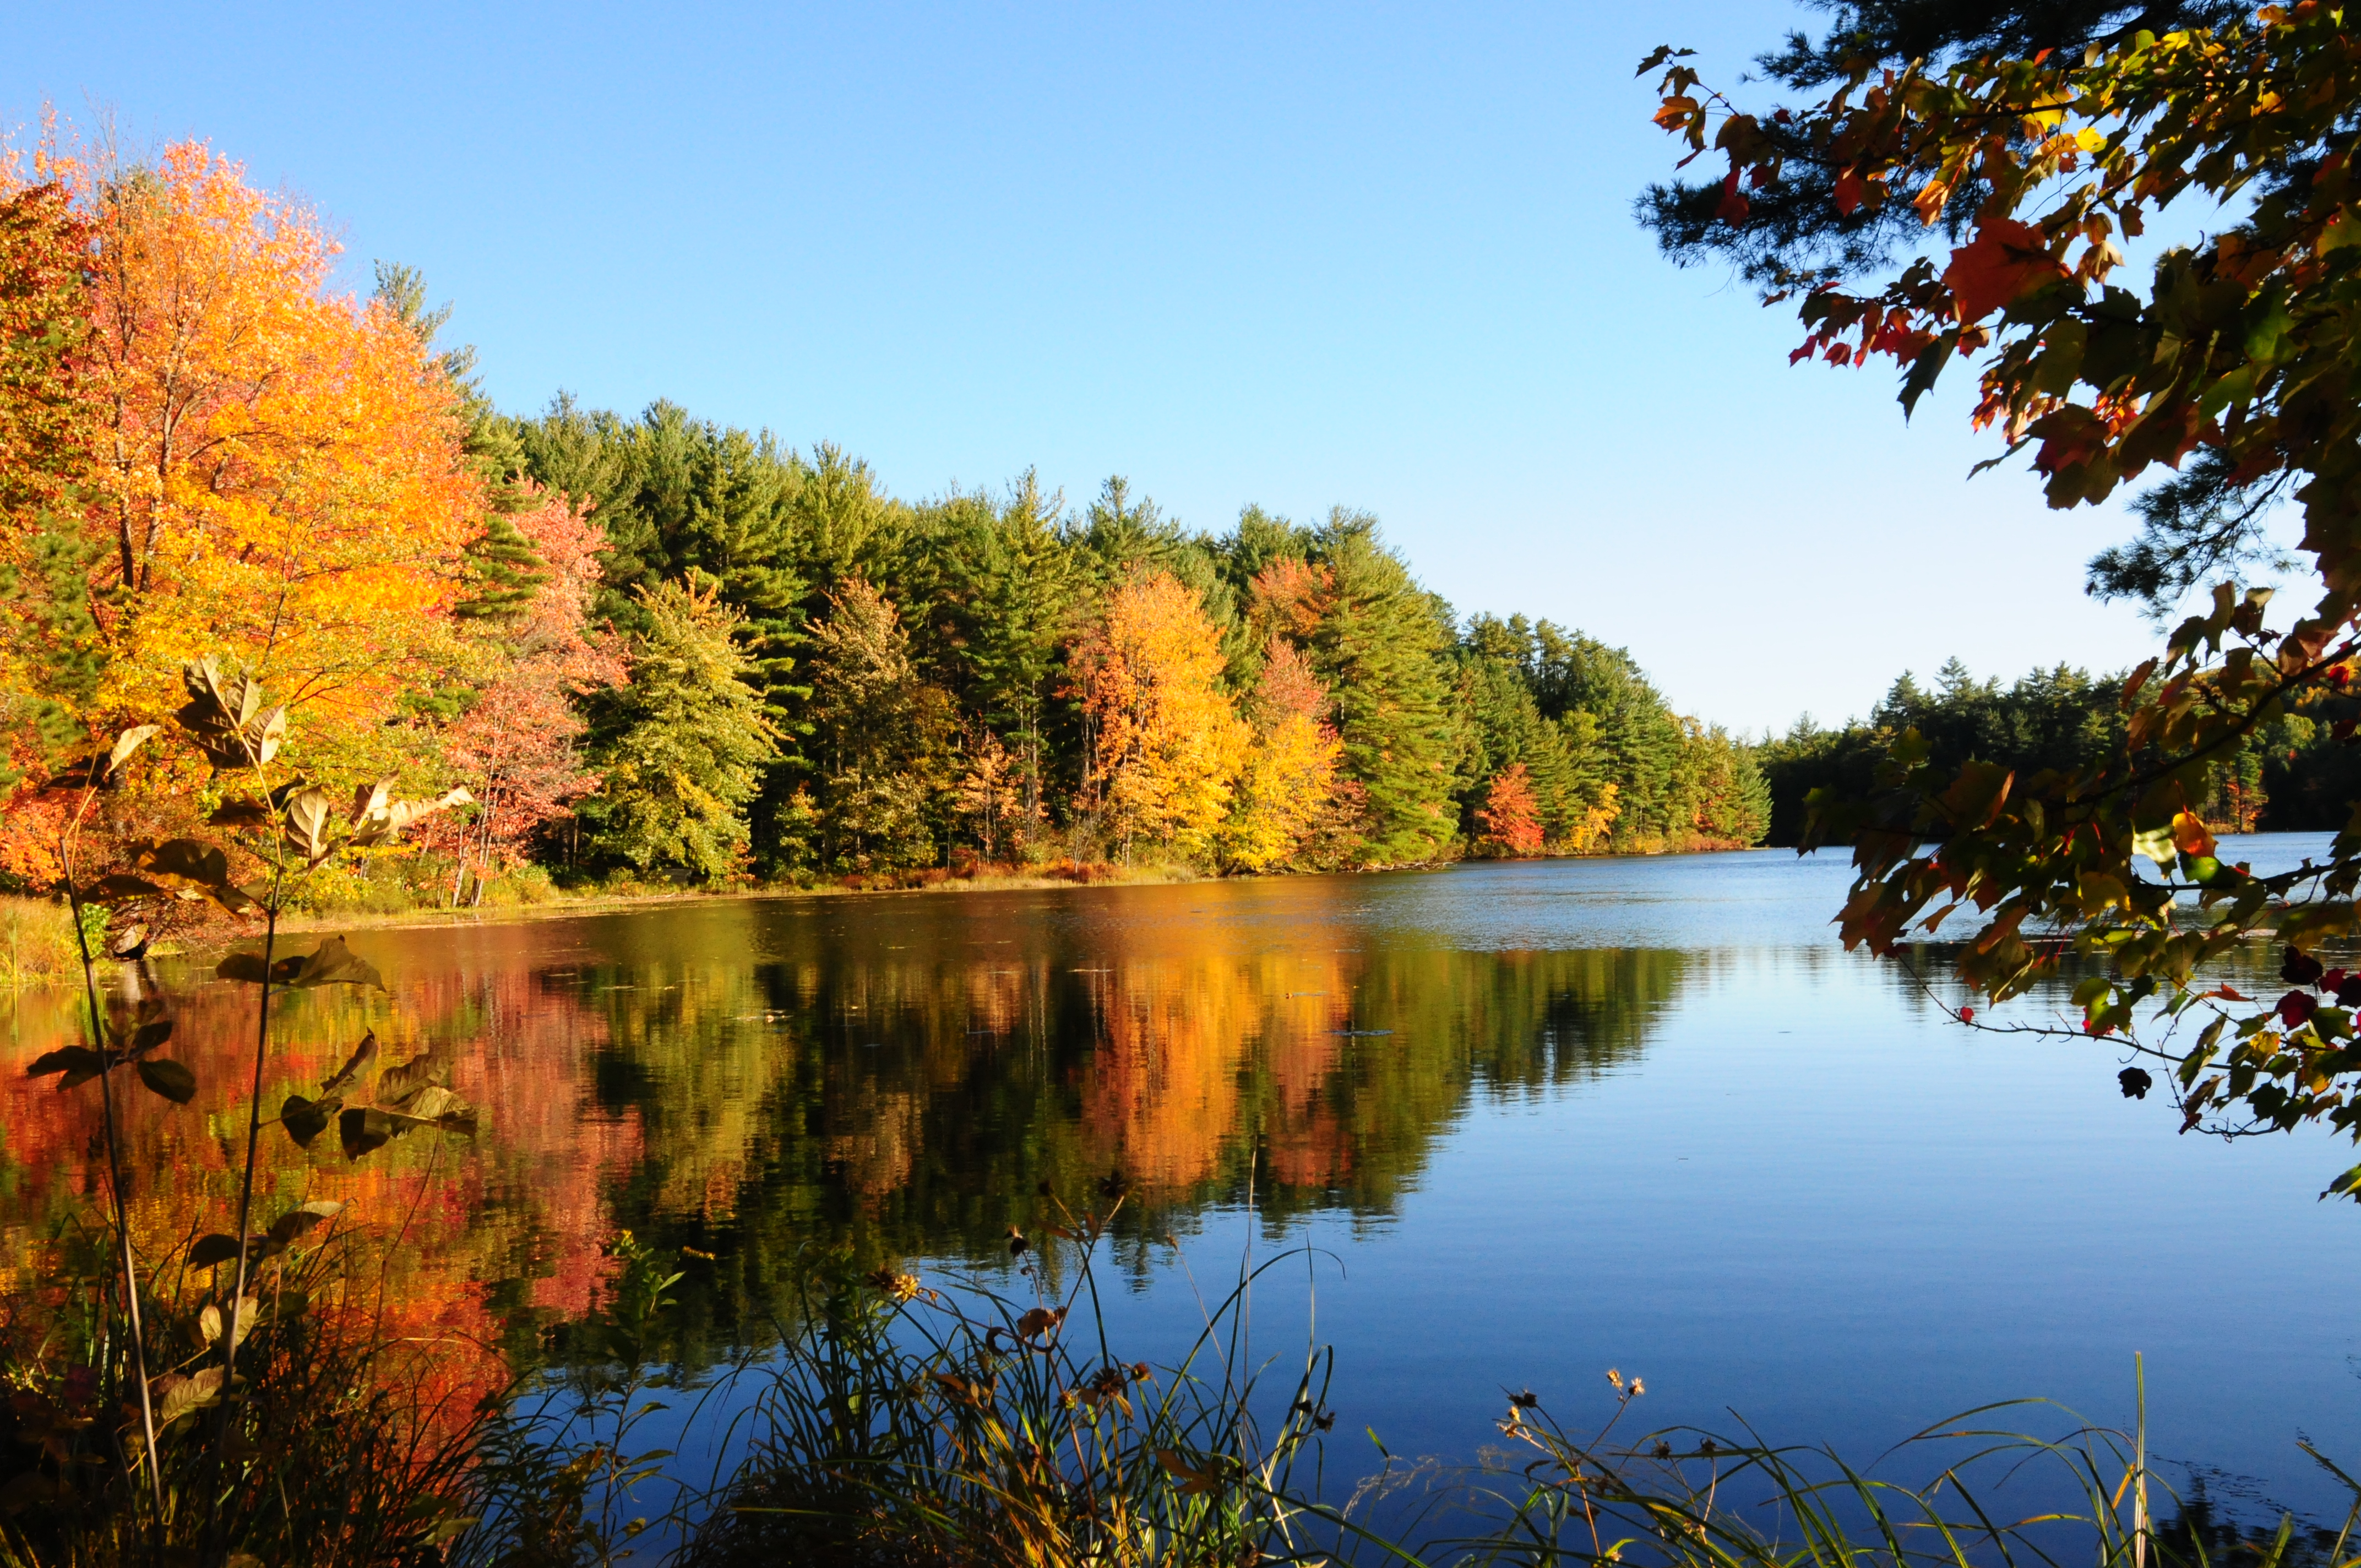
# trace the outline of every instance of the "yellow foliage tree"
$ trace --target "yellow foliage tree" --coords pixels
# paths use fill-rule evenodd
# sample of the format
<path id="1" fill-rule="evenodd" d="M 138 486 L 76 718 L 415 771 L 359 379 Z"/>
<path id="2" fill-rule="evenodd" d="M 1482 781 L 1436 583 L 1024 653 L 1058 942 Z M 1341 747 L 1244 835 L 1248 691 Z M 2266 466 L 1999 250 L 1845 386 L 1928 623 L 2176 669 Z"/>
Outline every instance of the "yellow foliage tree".
<path id="1" fill-rule="evenodd" d="M 482 485 L 465 459 L 459 389 L 416 335 L 385 304 L 330 293 L 330 266 L 338 247 L 312 211 L 248 186 L 241 166 L 185 142 L 148 164 L 129 165 L 106 153 L 44 158 L 40 172 L 67 182 L 90 229 L 90 326 L 81 379 L 101 415 L 89 527 L 93 584 L 108 666 L 92 716 L 112 725 L 156 718 L 178 704 L 181 665 L 206 654 L 249 666 L 291 705 L 292 725 L 312 734 L 311 755 L 330 766 L 371 764 L 402 698 L 454 662 L 449 616 L 462 549 L 483 518 Z"/>
<path id="2" fill-rule="evenodd" d="M 1218 633 L 1192 592 L 1167 573 L 1137 577 L 1111 595 L 1101 621 L 1076 652 L 1081 692 L 1092 730 L 1090 788 L 1097 799 L 1104 824 L 1128 858 L 1137 843 L 1154 844 L 1187 860 L 1210 856 L 1249 748 L 1251 736 L 1219 684 L 1224 667 Z"/>
<path id="3" fill-rule="evenodd" d="M 1324 719 L 1332 702 L 1303 654 L 1282 637 L 1273 636 L 1268 647 L 1263 671 L 1248 708 L 1256 736 L 1235 788 L 1232 810 L 1221 837 L 1224 861 L 1239 870 L 1259 872 L 1291 861 L 1314 832 L 1334 801 L 1341 741 Z"/>

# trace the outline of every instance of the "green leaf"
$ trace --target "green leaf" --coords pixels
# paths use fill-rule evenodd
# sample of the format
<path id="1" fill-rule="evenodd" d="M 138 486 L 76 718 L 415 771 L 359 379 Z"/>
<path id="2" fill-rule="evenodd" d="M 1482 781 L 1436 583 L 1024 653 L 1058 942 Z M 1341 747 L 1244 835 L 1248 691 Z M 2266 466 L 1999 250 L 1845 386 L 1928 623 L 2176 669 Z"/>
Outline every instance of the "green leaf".
<path id="1" fill-rule="evenodd" d="M 136 1069 L 141 1080 L 149 1090 L 176 1103 L 185 1104 L 195 1096 L 197 1082 L 192 1072 L 184 1065 L 173 1060 L 159 1058 L 144 1058 L 136 1063 Z"/>

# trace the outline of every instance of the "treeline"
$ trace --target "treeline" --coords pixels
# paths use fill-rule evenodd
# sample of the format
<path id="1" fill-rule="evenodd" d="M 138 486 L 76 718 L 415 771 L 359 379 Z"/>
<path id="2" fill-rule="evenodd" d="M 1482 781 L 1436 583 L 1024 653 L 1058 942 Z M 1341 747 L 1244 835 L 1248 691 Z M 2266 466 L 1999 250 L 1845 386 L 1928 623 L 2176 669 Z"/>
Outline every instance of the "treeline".
<path id="1" fill-rule="evenodd" d="M 760 876 L 878 874 L 974 856 L 989 861 L 1178 860 L 1230 870 L 1385 866 L 1477 855 L 1647 850 L 1754 842 L 1767 823 L 1767 794 L 1743 750 L 1722 732 L 1675 716 L 1627 654 L 1542 620 L 1456 618 L 1383 543 L 1373 519 L 1341 509 L 1308 526 L 1250 507 L 1221 535 L 1185 530 L 1117 477 L 1077 508 L 1026 475 L 1006 488 L 906 502 L 884 494 L 868 467 L 830 446 L 802 454 L 661 403 L 631 419 L 560 400 L 538 417 L 493 422 L 503 467 L 597 521 L 609 543 L 594 618 L 628 637 L 631 680 L 584 704 L 602 788 L 580 802 L 580 857 L 642 869 L 669 863 L 716 875 L 741 856 Z M 732 686 L 666 693 L 664 670 L 728 666 Z M 712 758 L 675 791 L 651 758 Z"/>
<path id="2" fill-rule="evenodd" d="M 0 737 L 6 748 L 0 879 L 23 888 L 54 882 L 60 807 L 29 788 L 87 735 L 169 715 L 186 661 L 209 656 L 258 672 L 323 772 L 473 794 L 379 873 L 455 900 L 532 876 L 893 880 L 965 864 L 1173 863 L 1233 872 L 1408 865 L 1460 857 L 1670 850 L 1758 841 L 1771 798 L 1748 747 L 1670 708 L 1627 654 L 1543 620 L 1456 618 L 1357 512 L 1301 523 L 1249 508 L 1218 535 L 1184 528 L 1117 478 L 1077 506 L 1025 475 L 1004 490 L 902 499 L 833 446 L 802 452 L 661 402 L 632 417 L 557 402 L 529 418 L 490 407 L 414 273 L 381 267 L 372 298 L 338 297 L 328 283 L 335 247 L 315 214 L 251 189 L 238 166 L 187 144 L 136 167 L 52 146 L 0 179 L 0 586 L 17 610 L 0 632 Z M 91 830 L 153 839 L 185 828 L 136 773 Z"/>
<path id="3" fill-rule="evenodd" d="M 1801 841 L 1812 790 L 1826 786 L 1840 796 L 1863 797 L 1875 789 L 1876 769 L 1896 739 L 1917 729 L 1935 765 L 1949 771 L 1971 759 L 2000 762 L 2024 774 L 2094 769 L 2121 759 L 2127 727 L 2125 674 L 2098 676 L 2065 665 L 2033 671 L 2005 687 L 1993 678 L 1979 680 L 1956 658 L 1938 672 L 1931 691 L 1905 672 L 1864 719 L 1833 729 L 1806 719 L 1754 750 L 1772 795 L 1767 842 L 1788 847 Z M 2238 832 L 2342 829 L 2361 788 L 2350 749 L 2334 743 L 2337 728 L 2361 719 L 2361 700 L 2338 695 L 2309 696 L 2299 710 L 2273 719 L 2211 767 L 2202 813 L 2217 828 Z M 2134 695 L 2134 708 L 2155 695 L 2145 689 Z"/>

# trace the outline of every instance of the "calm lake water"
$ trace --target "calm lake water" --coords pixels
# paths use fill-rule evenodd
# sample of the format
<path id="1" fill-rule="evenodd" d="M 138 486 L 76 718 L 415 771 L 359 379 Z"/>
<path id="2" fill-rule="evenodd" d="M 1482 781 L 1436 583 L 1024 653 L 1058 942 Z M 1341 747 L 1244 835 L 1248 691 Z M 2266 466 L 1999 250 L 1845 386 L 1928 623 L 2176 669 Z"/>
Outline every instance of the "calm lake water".
<path id="1" fill-rule="evenodd" d="M 2344 1512 L 2296 1443 L 2361 1460 L 2361 1212 L 2315 1196 L 2355 1157 L 2331 1138 L 2184 1139 L 2164 1098 L 2122 1099 L 2114 1047 L 1974 1033 L 1935 1010 L 1903 967 L 1842 952 L 1828 924 L 1849 869 L 1766 851 L 1717 857 L 1470 866 L 1437 872 L 1046 892 L 708 901 L 621 914 L 354 935 L 391 994 L 302 996 L 283 1015 L 266 1105 L 319 1081 L 370 1027 L 394 1059 L 439 1049 L 486 1120 L 478 1140 L 407 1138 L 351 1167 L 327 1136 L 309 1155 L 271 1143 L 273 1203 L 328 1195 L 403 1245 L 393 1290 L 426 1331 L 493 1339 L 530 1355 L 539 1326 L 587 1303 L 611 1227 L 715 1254 L 684 1283 L 681 1353 L 698 1360 L 763 1338 L 772 1288 L 798 1245 L 832 1236 L 921 1273 L 1005 1268 L 1006 1228 L 1044 1223 L 1043 1179 L 1081 1205 L 1111 1172 L 1134 1191 L 1115 1245 L 1123 1331 L 1150 1360 L 1183 1344 L 1199 1311 L 1167 1234 L 1200 1281 L 1230 1277 L 1242 1252 L 1311 1242 L 1323 1252 L 1257 1296 L 1257 1344 L 1300 1351 L 1316 1288 L 1316 1337 L 1337 1347 L 1338 1456 L 1357 1465 L 1370 1427 L 1398 1453 L 1468 1454 L 1489 1439 L 1507 1388 L 1533 1387 L 1565 1419 L 1605 1411 L 1608 1366 L 1647 1378 L 1646 1423 L 1748 1421 L 1773 1439 L 1831 1443 L 1865 1460 L 1926 1422 L 1982 1402 L 2035 1394 L 2127 1424 L 2135 1351 L 2146 1353 L 2154 1451 L 2201 1474 L 2217 1498 Z M 158 1234 L 225 1227 L 244 1104 L 236 1071 L 246 992 L 162 964 L 203 1091 L 190 1108 L 135 1107 L 143 1224 Z M 70 1027 L 62 998 L 25 996 L 0 1034 L 0 1258 L 22 1277 L 95 1179 L 93 1099 L 27 1082 L 20 1066 Z M 2260 870 L 2325 842 L 2292 837 L 2246 841 Z"/>

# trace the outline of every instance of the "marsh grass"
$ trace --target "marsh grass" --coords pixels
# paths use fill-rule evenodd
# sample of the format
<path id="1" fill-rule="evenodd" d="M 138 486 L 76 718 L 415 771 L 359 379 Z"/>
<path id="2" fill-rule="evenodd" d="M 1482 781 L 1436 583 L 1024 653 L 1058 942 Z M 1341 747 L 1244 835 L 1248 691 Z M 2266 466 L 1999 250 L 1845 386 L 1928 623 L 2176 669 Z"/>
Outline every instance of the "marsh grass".
<path id="1" fill-rule="evenodd" d="M 14 991 L 38 986 L 60 985 L 80 979 L 80 959 L 72 912 L 60 901 L 14 895 L 0 895 L 0 989 Z"/>
<path id="2" fill-rule="evenodd" d="M 885 1568 L 1154 1568 L 1294 1563 L 1405 1568 L 1552 1568 L 1649 1564 L 1668 1568 L 2351 1568 L 2361 1485 L 2306 1447 L 2354 1501 L 2339 1529 L 2300 1528 L 2290 1515 L 2257 1534 L 2208 1516 L 2203 1498 L 2178 1498 L 2148 1464 L 2142 1422 L 2126 1435 L 2036 1399 L 1983 1407 L 1916 1432 L 1864 1468 L 1828 1449 L 1773 1445 L 1741 1425 L 1733 1436 L 1688 1426 L 1636 1431 L 1644 1384 L 1612 1371 L 1602 1423 L 1588 1431 L 1561 1423 L 1531 1394 L 1510 1395 L 1495 1448 L 1468 1466 L 1393 1459 L 1338 1499 L 1323 1495 L 1331 1355 L 1320 1348 L 1258 1362 L 1246 1332 L 1252 1288 L 1268 1271 L 1310 1259 L 1301 1248 L 1241 1269 L 1174 1361 L 1130 1362 L 1112 1336 L 1092 1263 L 1106 1218 L 1084 1214 L 1046 1237 L 1030 1303 L 973 1283 L 941 1287 L 890 1271 L 856 1277 L 841 1253 L 809 1259 L 764 1390 L 727 1434 L 737 1466 L 718 1488 L 681 1500 L 674 1562 L 689 1568 L 809 1563 Z"/>
<path id="3" fill-rule="evenodd" d="M 935 1287 L 891 1271 L 855 1277 L 845 1254 L 818 1255 L 804 1275 L 766 1390 L 743 1418 L 743 1456 L 679 1559 L 698 1568 L 804 1562 L 861 1565 L 1246 1563 L 1290 1540 L 1298 1493 L 1318 1491 L 1316 1435 L 1334 1421 L 1323 1405 L 1331 1357 L 1308 1353 L 1270 1396 L 1250 1351 L 1246 1310 L 1255 1278 L 1301 1254 L 1246 1266 L 1176 1358 L 1157 1365 L 1114 1342 L 1093 1260 L 1111 1216 L 1060 1211 L 1065 1223 L 1053 1228 L 1027 1269 L 1033 1299 L 1013 1299 L 978 1282 Z"/>

